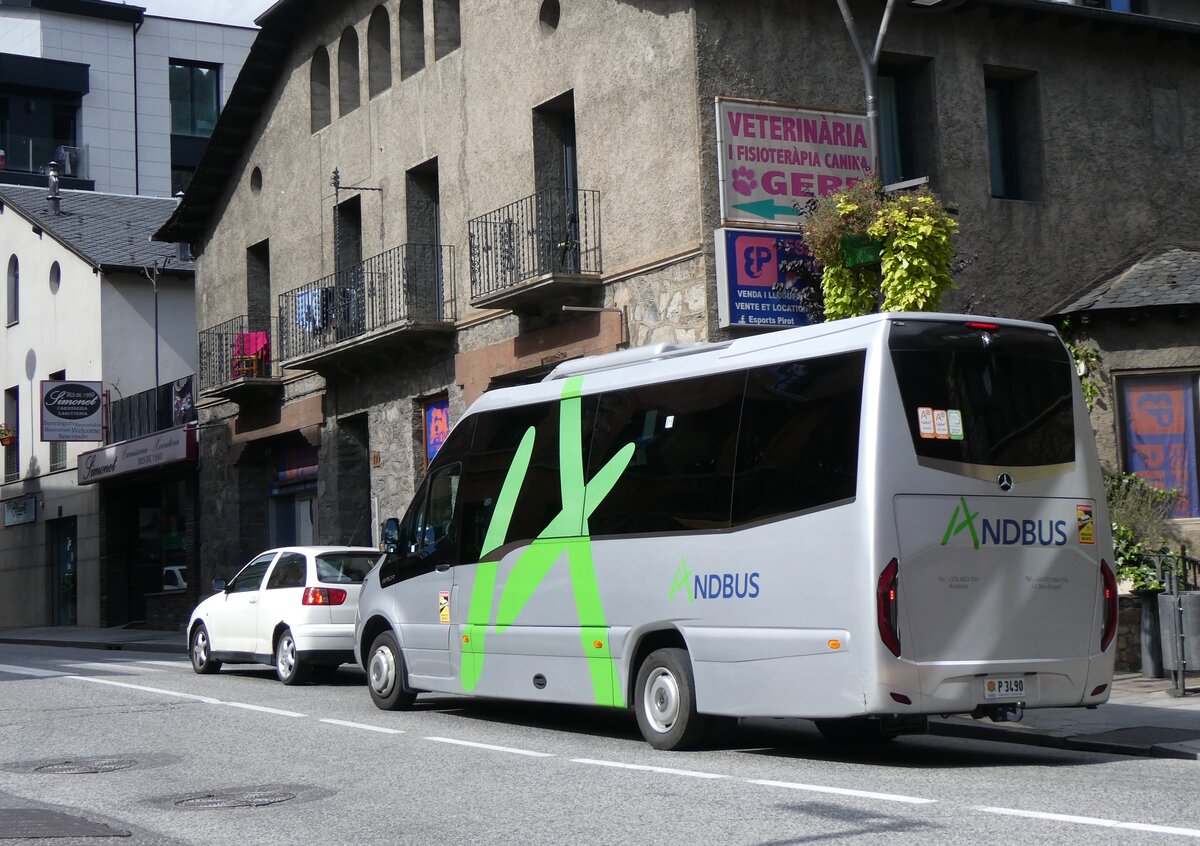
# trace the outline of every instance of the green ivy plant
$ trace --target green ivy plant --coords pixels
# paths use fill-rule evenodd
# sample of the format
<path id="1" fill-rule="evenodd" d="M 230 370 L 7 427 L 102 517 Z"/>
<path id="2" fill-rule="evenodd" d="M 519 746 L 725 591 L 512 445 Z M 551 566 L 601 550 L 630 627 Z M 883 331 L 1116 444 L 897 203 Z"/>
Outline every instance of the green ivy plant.
<path id="1" fill-rule="evenodd" d="M 1099 352 L 1094 348 L 1085 345 L 1083 339 L 1076 337 L 1069 318 L 1062 321 L 1059 328 L 1060 333 L 1068 350 L 1072 357 L 1081 385 L 1087 409 L 1091 411 L 1096 400 L 1101 397 L 1103 385 Z"/>
<path id="2" fill-rule="evenodd" d="M 954 285 L 951 268 L 957 224 L 928 190 L 882 195 L 877 177 L 871 177 L 820 199 L 803 223 L 804 237 L 821 267 L 826 319 L 832 320 L 883 311 L 929 311 L 938 309 L 942 293 Z M 840 239 L 846 235 L 865 235 L 881 243 L 879 277 L 873 268 L 847 269 Z"/>
<path id="3" fill-rule="evenodd" d="M 1154 556 L 1172 553 L 1168 542 L 1174 540 L 1169 520 L 1179 495 L 1178 490 L 1165 491 L 1150 485 L 1134 473 L 1108 473 L 1104 478 L 1106 497 L 1112 524 L 1115 563 L 1118 579 L 1131 583 L 1134 593 L 1160 591 L 1163 587 Z"/>

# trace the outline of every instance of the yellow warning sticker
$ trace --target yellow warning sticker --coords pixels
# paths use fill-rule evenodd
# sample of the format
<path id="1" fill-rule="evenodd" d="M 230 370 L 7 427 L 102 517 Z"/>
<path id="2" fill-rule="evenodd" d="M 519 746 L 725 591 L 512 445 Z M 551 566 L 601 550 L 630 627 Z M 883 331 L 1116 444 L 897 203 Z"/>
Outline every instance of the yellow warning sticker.
<path id="1" fill-rule="evenodd" d="M 450 593 L 447 591 L 440 591 L 439 596 L 438 608 L 439 610 L 439 621 L 442 623 L 450 623 Z"/>
<path id="2" fill-rule="evenodd" d="M 1083 504 L 1077 504 L 1077 521 L 1080 544 L 1095 544 L 1095 526 L 1093 518 L 1093 510 L 1091 505 Z"/>

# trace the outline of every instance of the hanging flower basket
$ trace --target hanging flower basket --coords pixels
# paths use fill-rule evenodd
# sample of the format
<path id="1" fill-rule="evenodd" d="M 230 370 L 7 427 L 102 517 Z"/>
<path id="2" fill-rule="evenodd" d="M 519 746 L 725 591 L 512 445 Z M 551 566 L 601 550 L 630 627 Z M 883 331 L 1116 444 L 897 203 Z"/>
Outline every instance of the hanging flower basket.
<path id="1" fill-rule="evenodd" d="M 16 430 L 4 423 L 0 423 L 0 445 L 8 446 L 15 442 L 17 433 Z"/>
<path id="2" fill-rule="evenodd" d="M 12 445 L 16 440 L 16 435 L 6 435 L 4 436 L 0 436 L 0 446 L 4 446 L 6 447 Z"/>
<path id="3" fill-rule="evenodd" d="M 849 269 L 867 267 L 880 264 L 881 260 L 880 256 L 881 242 L 873 239 L 868 234 L 854 233 L 849 233 L 841 236 L 840 241 L 844 258 L 843 265 Z"/>

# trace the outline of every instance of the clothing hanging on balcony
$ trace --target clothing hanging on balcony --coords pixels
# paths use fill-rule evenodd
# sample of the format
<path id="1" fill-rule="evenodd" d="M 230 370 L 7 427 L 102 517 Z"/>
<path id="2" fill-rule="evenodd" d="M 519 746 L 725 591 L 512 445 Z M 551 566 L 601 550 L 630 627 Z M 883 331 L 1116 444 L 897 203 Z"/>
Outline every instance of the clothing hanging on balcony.
<path id="1" fill-rule="evenodd" d="M 296 296 L 296 322 L 299 327 L 310 332 L 318 332 L 323 329 L 329 317 L 329 299 L 327 295 L 328 289 L 321 288 L 300 292 Z"/>

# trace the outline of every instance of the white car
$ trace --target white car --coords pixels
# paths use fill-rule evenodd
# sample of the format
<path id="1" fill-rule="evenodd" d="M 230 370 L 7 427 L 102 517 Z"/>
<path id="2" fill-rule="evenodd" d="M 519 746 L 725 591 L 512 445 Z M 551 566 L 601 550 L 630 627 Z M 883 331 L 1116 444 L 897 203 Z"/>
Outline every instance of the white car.
<path id="1" fill-rule="evenodd" d="M 358 596 L 363 579 L 381 557 L 379 550 L 369 547 L 313 546 L 276 548 L 258 555 L 228 583 L 218 579 L 212 583 L 216 594 L 203 600 L 193 611 L 188 626 L 189 655 L 196 674 L 216 673 L 224 663 L 257 663 L 275 666 L 278 679 L 288 685 L 302 683 L 316 670 L 333 671 L 342 663 L 354 662 L 354 627 Z"/>

